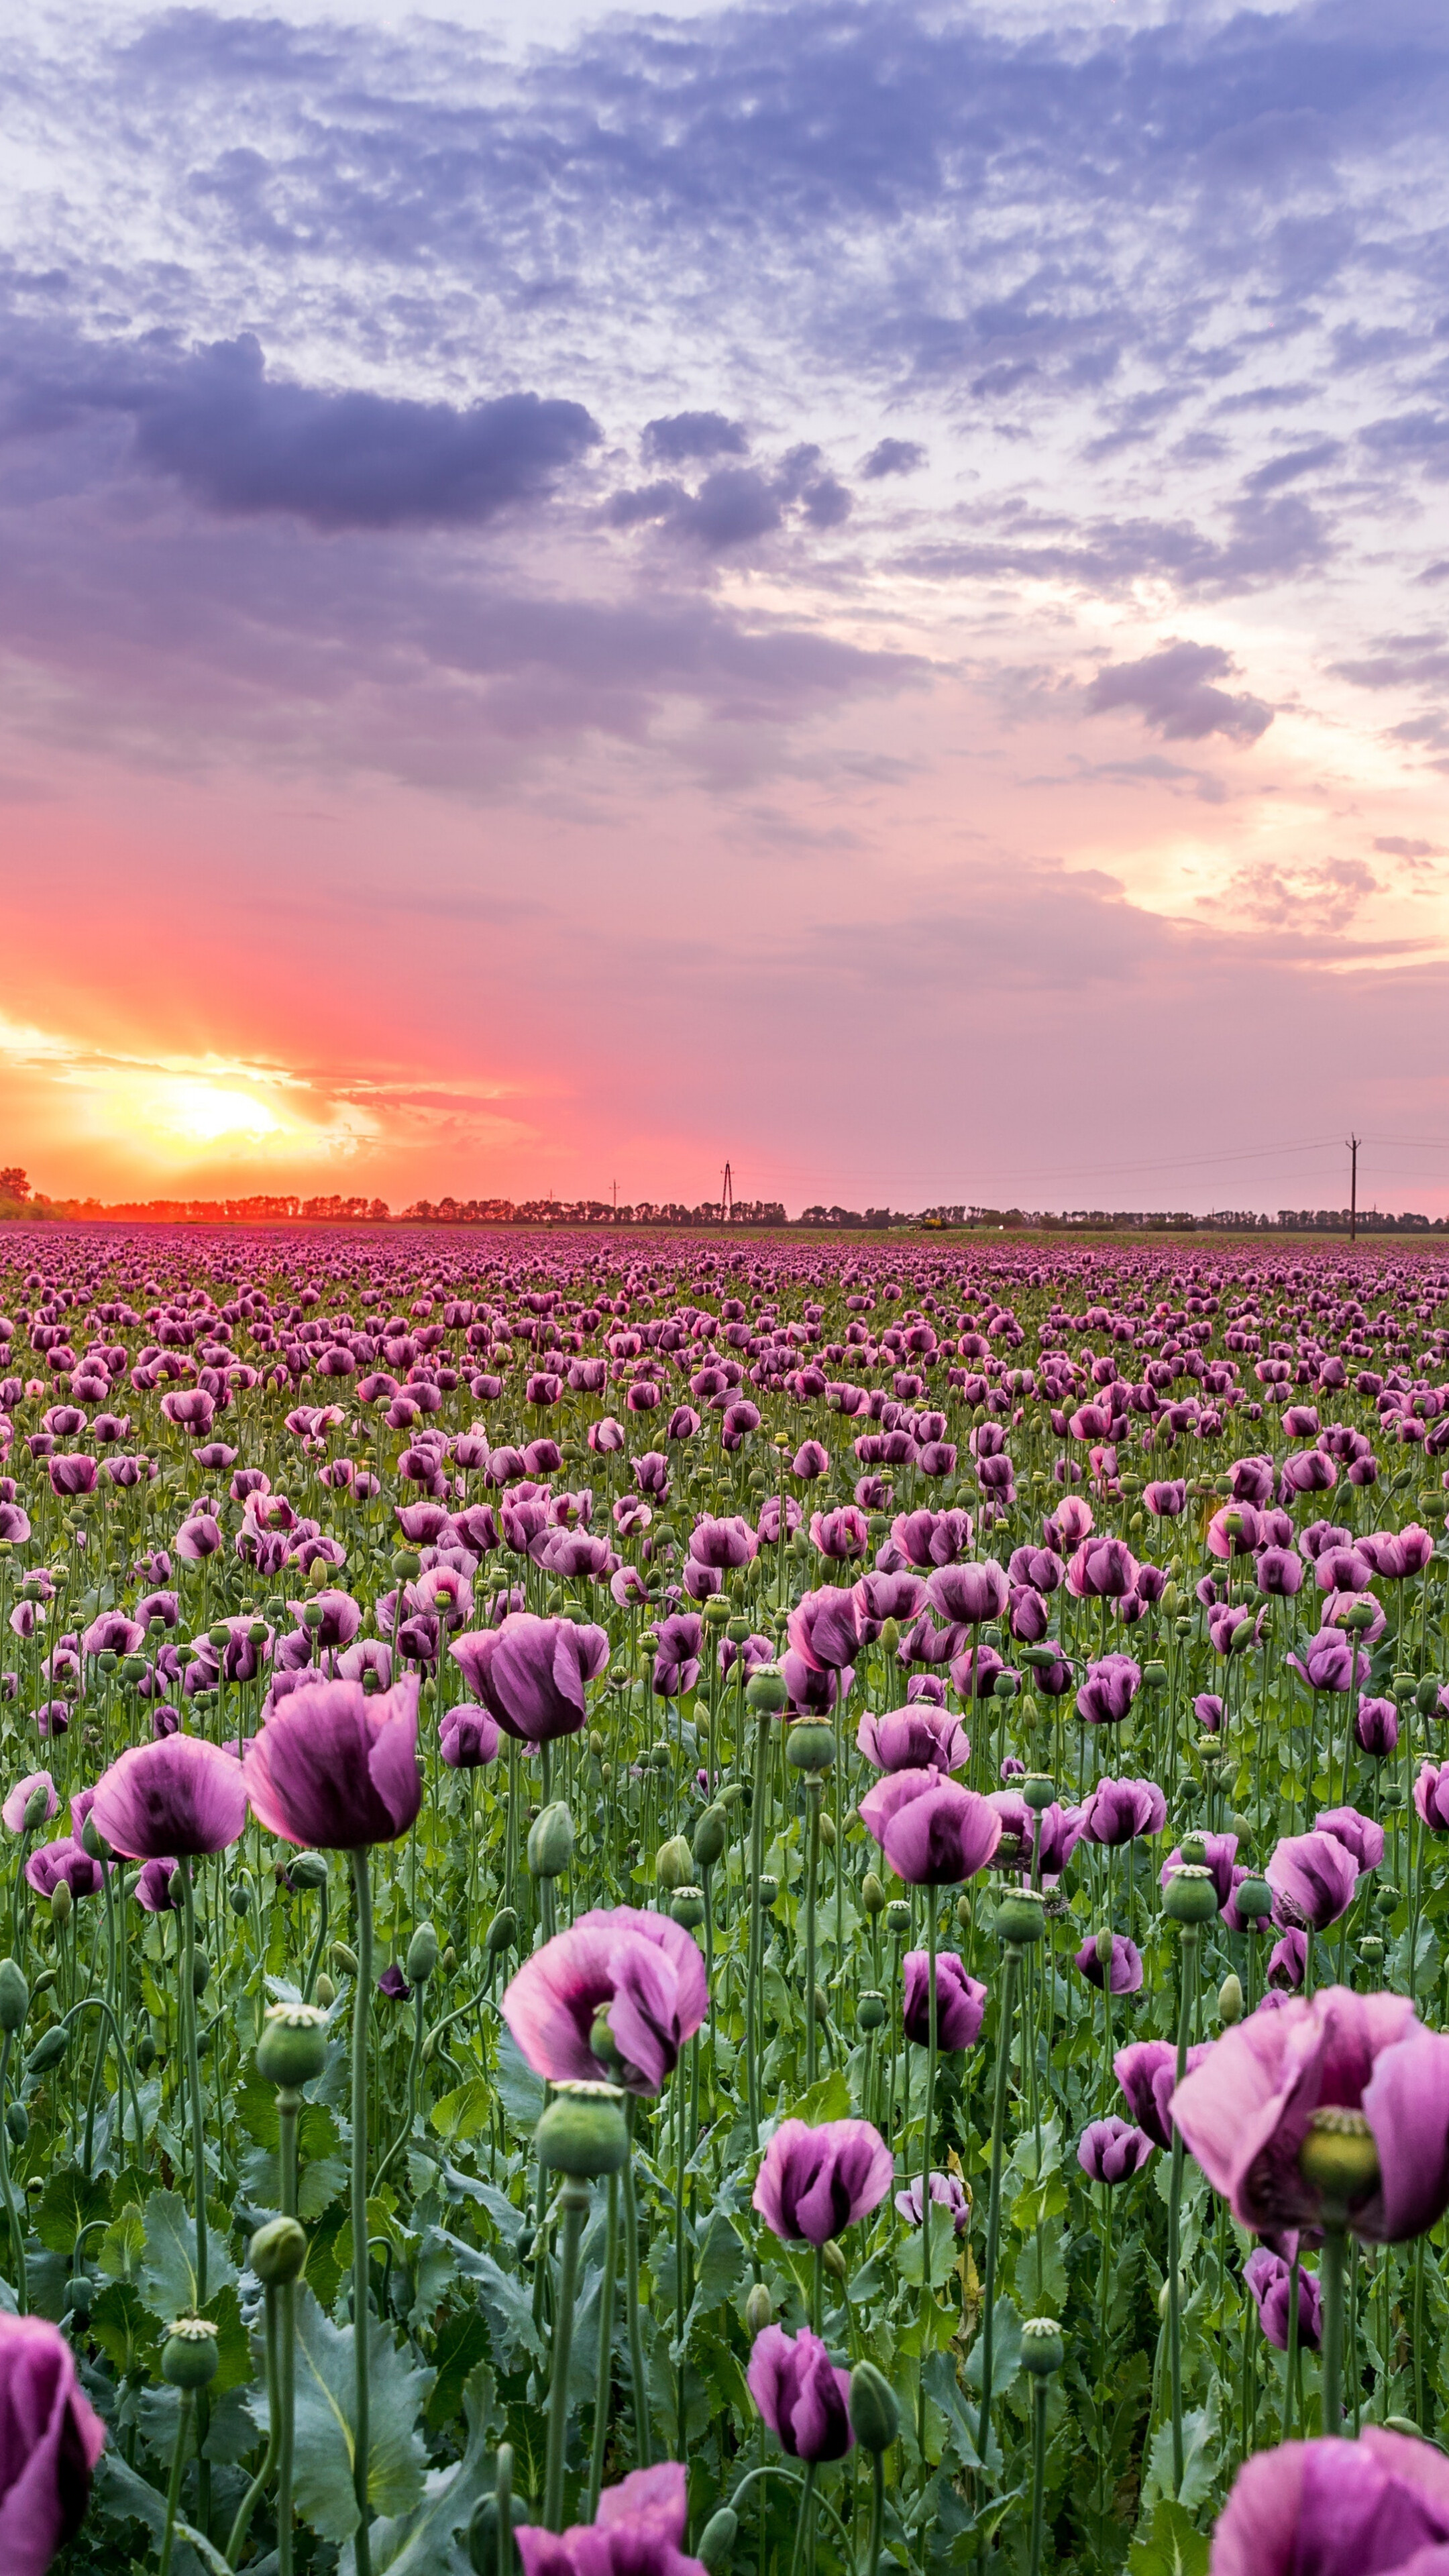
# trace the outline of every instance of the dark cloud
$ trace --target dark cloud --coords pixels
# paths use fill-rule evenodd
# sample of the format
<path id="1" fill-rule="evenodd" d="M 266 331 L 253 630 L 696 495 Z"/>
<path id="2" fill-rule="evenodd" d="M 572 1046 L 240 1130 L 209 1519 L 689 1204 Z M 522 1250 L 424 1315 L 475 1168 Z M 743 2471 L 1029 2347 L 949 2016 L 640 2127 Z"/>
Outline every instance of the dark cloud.
<path id="1" fill-rule="evenodd" d="M 11 432 L 57 425 L 86 411 L 125 414 L 134 423 L 133 462 L 174 479 L 202 507 L 229 515 L 291 514 L 320 529 L 482 525 L 513 505 L 543 498 L 558 474 L 600 440 L 600 431 L 582 404 L 520 392 L 461 406 L 388 397 L 361 390 L 331 391 L 270 376 L 256 335 L 246 333 L 167 363 L 162 352 L 143 348 L 76 353 L 69 380 L 38 380 L 11 397 Z"/>
<path id="2" fill-rule="evenodd" d="M 718 455 L 744 455 L 748 449 L 748 437 L 742 425 L 715 411 L 689 411 L 648 421 L 645 426 L 642 442 L 646 455 L 659 462 L 675 465 L 692 460 L 706 461 Z"/>
<path id="3" fill-rule="evenodd" d="M 1434 687 L 1449 680 L 1449 639 L 1433 629 L 1424 633 L 1387 636 L 1377 640 L 1376 649 L 1365 656 L 1341 660 L 1330 666 L 1334 674 L 1366 689 L 1377 690 L 1417 685 Z"/>
<path id="4" fill-rule="evenodd" d="M 1273 722 L 1273 709 L 1247 693 L 1231 694 L 1213 683 L 1232 674 L 1234 665 L 1224 649 L 1173 639 L 1158 652 L 1135 661 L 1106 666 L 1086 690 L 1087 713 L 1096 714 L 1122 708 L 1138 711 L 1152 728 L 1170 740 L 1202 740 L 1217 734 L 1242 744 L 1256 741 Z"/>
<path id="5" fill-rule="evenodd" d="M 1420 839 L 1407 838 L 1395 835 L 1376 837 L 1372 846 L 1377 853 L 1398 857 L 1408 862 L 1415 863 L 1444 856 L 1445 852 L 1439 846 Z"/>
<path id="6" fill-rule="evenodd" d="M 1276 490 L 1308 473 L 1320 471 L 1338 462 L 1344 453 L 1341 442 L 1331 439 L 1323 439 L 1272 458 L 1246 476 L 1244 488 L 1255 495 Z"/>
<path id="7" fill-rule="evenodd" d="M 925 465 L 927 458 L 926 448 L 917 442 L 888 437 L 878 442 L 866 458 L 860 470 L 864 479 L 872 480 L 913 473 Z"/>
<path id="8" fill-rule="evenodd" d="M 1363 444 L 1376 456 L 1420 465 L 1431 481 L 1449 480 L 1449 415 L 1421 410 L 1369 423 L 1360 434 Z"/>
<path id="9" fill-rule="evenodd" d="M 615 493 L 605 508 L 609 524 L 622 529 L 644 524 L 662 524 L 711 555 L 722 555 L 775 534 L 786 525 L 789 512 L 815 531 L 826 532 L 842 523 L 852 509 L 852 495 L 824 464 L 818 444 L 802 444 L 791 450 L 771 472 L 751 466 L 722 466 L 707 475 L 693 494 L 677 481 L 665 480 Z"/>

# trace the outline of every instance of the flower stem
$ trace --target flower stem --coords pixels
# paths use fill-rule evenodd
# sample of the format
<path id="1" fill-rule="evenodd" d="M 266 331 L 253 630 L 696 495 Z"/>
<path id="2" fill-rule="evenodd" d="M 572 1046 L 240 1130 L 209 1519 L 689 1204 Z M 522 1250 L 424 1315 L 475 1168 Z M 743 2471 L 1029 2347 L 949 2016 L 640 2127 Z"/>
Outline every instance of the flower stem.
<path id="1" fill-rule="evenodd" d="M 1337 2435 L 1341 2430 L 1343 2378 L 1345 2292 L 1347 2237 L 1343 2221 L 1326 2211 L 1320 2267 L 1320 2282 L 1322 2297 L 1321 2387 L 1321 2435 Z"/>
<path id="2" fill-rule="evenodd" d="M 1023 1949 L 1018 1943 L 1007 1941 L 1003 1947 L 991 2156 L 991 2173 L 983 2292 L 981 2401 L 978 2420 L 977 2449 L 984 2465 L 986 2461 L 992 2391 L 995 2287 L 999 2236 L 1004 2133 L 1016 1990 Z"/>
<path id="3" fill-rule="evenodd" d="M 22 2316 L 28 2313 L 28 2287 L 24 2235 L 17 2213 L 10 2170 L 9 2137 L 4 2122 L 6 2080 L 14 2035 L 7 2031 L 0 2046 L 0 2181 L 15 2259 L 16 2275 L 17 2311 Z"/>
<path id="4" fill-rule="evenodd" d="M 226 2555 L 229 2568 L 237 2567 L 254 2511 L 271 2473 L 281 2444 L 282 2411 L 279 2388 L 278 2323 L 279 2288 L 268 2286 L 265 2292 L 265 2343 L 268 2408 L 268 2439 L 263 2459 L 241 2502 L 232 2527 Z M 287 2553 L 283 2556 L 279 2523 L 278 2576 L 290 2576 L 290 2530 L 287 2539 Z"/>
<path id="5" fill-rule="evenodd" d="M 823 1783 L 818 1774 L 812 1774 L 806 1780 L 808 1854 L 807 1859 L 805 1948 L 806 2089 L 814 2085 L 817 2071 L 818 2034 L 816 2010 L 817 1958 L 817 1936 L 816 1917 L 820 1814 Z"/>
<path id="6" fill-rule="evenodd" d="M 1186 2142 L 1174 2125 L 1169 2195 L 1168 2291 L 1169 2295 L 1169 2354 L 1174 2494 L 1180 2492 L 1184 2471 L 1182 2388 L 1180 2259 L 1180 2213 Z M 1186 2075 L 1190 2036 L 1195 2012 L 1200 1934 L 1196 1924 L 1184 1923 L 1181 1934 L 1181 1976 L 1175 2083 L 1181 2085 Z"/>
<path id="7" fill-rule="evenodd" d="M 613 2331 L 617 2282 L 619 2183 L 617 2172 L 608 2176 L 603 2277 L 600 2288 L 598 2360 L 586 2521 L 591 2525 L 596 2517 L 602 2479 L 609 2422 L 613 2351 Z"/>
<path id="8" fill-rule="evenodd" d="M 589 2190 L 581 2179 L 571 2176 L 565 2181 L 560 2197 L 563 2225 L 558 2296 L 552 2340 L 550 2406 L 547 2445 L 544 2519 L 547 2530 L 557 2532 L 563 2528 L 564 2455 L 569 2409 L 569 2377 L 582 2224 L 589 2207 Z"/>
<path id="9" fill-rule="evenodd" d="M 183 1859 L 180 1865 L 183 1895 L 183 1933 L 181 1979 L 181 2021 L 186 2057 L 192 2136 L 192 2176 L 196 2239 L 197 2308 L 204 2308 L 208 2293 L 208 2256 L 203 2122 L 197 2042 L 195 1979 L 195 1920 L 190 1859 Z"/>
<path id="10" fill-rule="evenodd" d="M 1035 2378 L 1033 2394 L 1032 2486 L 1029 2567 L 1031 2576 L 1041 2576 L 1044 2515 L 1044 2493 L 1048 2386 L 1045 2376 Z"/>
<path id="11" fill-rule="evenodd" d="M 165 2528 L 160 2560 L 159 2576 L 169 2576 L 180 2492 L 191 2427 L 193 2392 L 184 2388 L 180 2393 L 179 2417 L 167 2495 Z"/>
<path id="12" fill-rule="evenodd" d="M 756 1720 L 754 1785 L 751 1821 L 751 1858 L 750 1913 L 747 1961 L 745 2046 L 748 2108 L 752 2149 L 758 2149 L 760 2108 L 758 2060 L 758 1990 L 761 1938 L 760 1879 L 763 1867 L 764 1830 L 769 1742 L 766 1718 L 762 1715 Z"/>
<path id="13" fill-rule="evenodd" d="M 352 2083 L 351 2204 L 353 2247 L 352 2303 L 355 2371 L 354 2489 L 359 2517 L 355 2534 L 356 2576 L 371 2576 L 369 2510 L 370 2421 L 369 2416 L 369 2254 L 367 2209 L 368 2037 L 372 1993 L 373 1929 L 368 1849 L 363 1847 L 350 1853 L 355 1895 L 358 1968 L 354 1994 Z"/>
<path id="14" fill-rule="evenodd" d="M 878 2576 L 883 2535 L 884 2483 L 884 2467 L 883 2454 L 878 2450 L 872 2453 L 872 2497 L 868 2547 L 863 2576 Z"/>
<path id="15" fill-rule="evenodd" d="M 623 2169 L 626 2300 L 633 2402 L 635 2418 L 635 2444 L 639 2466 L 648 2467 L 653 2463 L 648 2398 L 639 2307 L 639 2256 L 637 2203 L 632 2152 Z M 628 2116 L 632 2136 L 636 2105 L 631 2097 Z"/>
<path id="16" fill-rule="evenodd" d="M 928 1965 L 928 1991 L 927 2076 L 922 2145 L 922 2229 L 921 2342 L 918 2383 L 917 2437 L 924 2481 L 926 2468 L 925 2435 L 926 2394 L 924 2381 L 928 2318 L 931 2312 L 930 2254 L 931 2180 L 937 2061 L 937 1930 L 936 1889 L 925 1888 Z"/>

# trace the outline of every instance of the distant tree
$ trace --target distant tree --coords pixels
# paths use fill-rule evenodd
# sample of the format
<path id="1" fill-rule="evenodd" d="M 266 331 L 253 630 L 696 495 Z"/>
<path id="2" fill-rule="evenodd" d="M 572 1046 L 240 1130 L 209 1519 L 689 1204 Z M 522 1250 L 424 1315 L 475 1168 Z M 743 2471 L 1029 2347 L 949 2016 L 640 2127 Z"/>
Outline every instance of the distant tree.
<path id="1" fill-rule="evenodd" d="M 31 1185 L 24 1169 L 19 1167 L 0 1167 L 0 1196 L 22 1202 L 31 1196 Z"/>

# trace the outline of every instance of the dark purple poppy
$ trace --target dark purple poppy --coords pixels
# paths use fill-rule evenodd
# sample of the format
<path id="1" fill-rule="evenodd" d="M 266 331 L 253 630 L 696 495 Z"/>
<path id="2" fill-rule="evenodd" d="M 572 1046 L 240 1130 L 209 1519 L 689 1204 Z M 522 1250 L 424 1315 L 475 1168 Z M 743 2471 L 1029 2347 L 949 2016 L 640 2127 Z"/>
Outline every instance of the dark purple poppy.
<path id="1" fill-rule="evenodd" d="M 987 1987 L 967 1974 L 958 1954 L 938 1951 L 936 1965 L 936 2018 L 938 2047 L 952 2053 L 972 2046 L 979 2034 L 985 2011 Z M 907 1953 L 903 1963 L 902 2026 L 906 2039 L 924 2047 L 930 2040 L 929 1957 L 924 1949 Z"/>

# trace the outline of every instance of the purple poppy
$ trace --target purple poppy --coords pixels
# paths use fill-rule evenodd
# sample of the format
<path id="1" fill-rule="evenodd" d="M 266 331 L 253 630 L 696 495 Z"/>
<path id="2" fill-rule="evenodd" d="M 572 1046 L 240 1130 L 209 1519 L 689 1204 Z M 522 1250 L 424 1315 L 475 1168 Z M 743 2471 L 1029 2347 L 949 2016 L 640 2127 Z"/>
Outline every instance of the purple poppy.
<path id="1" fill-rule="evenodd" d="M 207 1740 L 177 1733 L 122 1753 L 97 1782 L 92 1811 L 95 1828 L 116 1851 L 136 1860 L 209 1854 L 226 1849 L 239 1838 L 246 1824 L 247 1792 L 236 1756 Z"/>
<path id="2" fill-rule="evenodd" d="M 1346 1691 L 1368 1680 L 1370 1669 L 1370 1655 L 1356 1647 L 1353 1637 L 1340 1628 L 1330 1626 L 1319 1631 L 1304 1647 L 1301 1654 L 1290 1654 L 1286 1661 L 1314 1691 Z"/>
<path id="3" fill-rule="evenodd" d="M 471 1769 L 488 1765 L 496 1759 L 500 1740 L 500 1729 L 486 1710 L 461 1704 L 445 1710 L 439 1725 L 439 1749 L 442 1761 L 452 1769 Z"/>
<path id="4" fill-rule="evenodd" d="M 1440 2576 L 1449 2560 L 1449 2462 L 1437 2447 L 1376 2425 L 1366 2425 L 1359 2437 L 1290 2441 L 1251 2456 L 1241 2467 L 1212 2536 L 1211 2576 L 1366 2576 L 1413 2570 L 1415 2576 Z"/>
<path id="5" fill-rule="evenodd" d="M 1220 1910 L 1228 1905 L 1236 1881 L 1235 1872 L 1238 1838 L 1236 1834 L 1209 1834 L 1201 1837 L 1205 1865 L 1210 1873 Z M 1175 1870 L 1184 1864 L 1181 1848 L 1175 1846 L 1160 1869 L 1160 1884 L 1165 1888 Z"/>
<path id="6" fill-rule="evenodd" d="M 1195 2157 L 1242 2225 L 1260 2234 L 1319 2227 L 1323 2218 L 1320 2193 L 1300 2172 L 1299 2155 L 1314 2113 L 1321 2106 L 1363 2111 L 1378 2152 L 1379 2177 L 1349 2216 L 1354 2232 L 1373 2241 L 1396 2242 L 1420 2235 L 1449 2207 L 1449 2036 L 1425 2030 L 1407 1997 L 1330 1987 L 1269 2012 L 1261 2009 L 1223 2033 L 1202 2068 L 1190 2072 L 1171 2098 L 1171 2114 Z"/>
<path id="7" fill-rule="evenodd" d="M 807 1593 L 788 1617 L 789 1648 L 815 1671 L 833 1673 L 853 1664 L 862 1646 L 855 1591 L 834 1586 Z"/>
<path id="8" fill-rule="evenodd" d="M 1355 1736 L 1360 1749 L 1372 1759 L 1381 1760 L 1389 1757 L 1396 1751 L 1399 1738 L 1399 1720 L 1395 1703 L 1388 1698 L 1360 1697 L 1355 1720 Z"/>
<path id="9" fill-rule="evenodd" d="M 1449 1765 L 1438 1765 L 1426 1761 L 1422 1764 L 1414 1784 L 1414 1804 L 1427 1830 L 1435 1834 L 1449 1833 Z"/>
<path id="10" fill-rule="evenodd" d="M 970 2223 L 971 2201 L 958 2174 L 933 2171 L 929 2176 L 930 2196 L 933 2205 L 947 2208 L 951 2214 L 955 2233 L 958 2238 L 966 2234 Z M 923 2214 L 921 2177 L 917 2174 L 910 2183 L 894 2194 L 894 2205 L 909 2227 L 921 2229 Z"/>
<path id="11" fill-rule="evenodd" d="M 502 2012 L 527 2062 L 548 2081 L 599 2080 L 614 2068 L 623 2084 L 637 2093 L 657 2093 L 672 2071 L 683 2047 L 706 2018 L 709 1998 L 703 1957 L 691 1934 L 665 1914 L 620 1907 L 590 1911 L 539 1949 L 520 1967 L 504 1993 Z M 600 2016 L 607 2020 L 615 2055 L 604 2064 L 591 2048 L 591 2035 Z"/>
<path id="12" fill-rule="evenodd" d="M 1096 1937 L 1089 1938 L 1075 1955 L 1074 1965 L 1099 1992 L 1107 1984 L 1112 1995 L 1138 1992 L 1143 1984 L 1144 1972 L 1141 1954 L 1128 1936 L 1114 1934 L 1111 1938 L 1110 1978 L 1099 1956 Z"/>
<path id="13" fill-rule="evenodd" d="M 1114 2071 L 1133 2118 L 1155 2146 L 1169 2152 L 1172 2143 L 1169 2107 L 1176 2078 L 1176 2046 L 1166 2039 L 1151 2039 L 1129 2043 L 1115 2054 Z M 1217 2043 L 1203 2042 L 1188 2050 L 1188 2071 L 1208 2061 Z"/>
<path id="14" fill-rule="evenodd" d="M 1113 2187 L 1131 2178 L 1144 2167 L 1154 2150 L 1154 2142 L 1141 2127 L 1136 2127 L 1114 2114 L 1088 2125 L 1077 2145 L 1078 2164 L 1089 2180 Z"/>
<path id="15" fill-rule="evenodd" d="M 11 1834 L 19 1834 L 26 1830 L 26 1816 L 32 1798 L 38 1790 L 45 1792 L 45 1801 L 39 1823 L 47 1823 L 58 1813 L 60 1803 L 49 1771 L 42 1770 L 25 1776 L 7 1795 L 0 1809 L 0 1817 Z M 37 1830 L 39 1826 L 32 1824 L 28 1830 Z"/>
<path id="16" fill-rule="evenodd" d="M 27 1858 L 24 1874 L 29 1885 L 43 1898 L 49 1899 L 62 1881 L 68 1886 L 73 1900 L 97 1893 L 103 1884 L 101 1868 L 74 1838 L 60 1837 L 37 1847 Z"/>
<path id="17" fill-rule="evenodd" d="M 78 2530 L 87 2512 L 92 2475 L 106 2440 L 106 2428 L 80 2389 L 72 2345 L 56 2326 L 39 2317 L 0 2314 L 0 2561 L 9 2576 L 44 2576 L 56 2554 Z"/>
<path id="18" fill-rule="evenodd" d="M 963 1768 L 970 1759 L 971 1741 L 957 1716 L 918 1697 L 909 1706 L 881 1714 L 869 1712 L 860 1720 L 856 1738 L 859 1751 L 878 1771 L 927 1770 L 947 1774 Z"/>
<path id="19" fill-rule="evenodd" d="M 1124 1540 L 1101 1535 L 1085 1538 L 1072 1556 L 1067 1568 L 1067 1589 L 1078 1598 L 1121 1598 L 1135 1589 L 1138 1572 L 1137 1562 Z"/>
<path id="20" fill-rule="evenodd" d="M 353 1850 L 401 1837 L 415 1820 L 421 1806 L 422 1778 L 417 1762 L 418 1681 L 411 1673 L 389 1690 L 369 1696 L 358 1681 L 304 1681 L 276 1708 L 244 1750 L 243 1769 L 246 1790 L 257 1817 L 272 1833 L 306 1848 Z"/>
<path id="21" fill-rule="evenodd" d="M 766 2326 L 755 2339 L 747 2371 L 749 2389 L 762 2419 L 779 2438 L 786 2454 L 812 2464 L 842 2458 L 852 2446 L 855 2438 L 848 2413 L 849 2373 L 831 2363 L 825 2344 L 806 2327 L 792 2337 L 776 2324 Z"/>
<path id="22" fill-rule="evenodd" d="M 1094 1725 L 1119 1723 L 1128 1715 L 1141 1682 L 1141 1669 L 1132 1657 L 1114 1651 L 1089 1665 L 1086 1679 L 1076 1693 L 1076 1705 L 1079 1716 L 1087 1723 Z"/>
<path id="23" fill-rule="evenodd" d="M 1166 1801 L 1161 1788 L 1153 1781 L 1103 1779 L 1088 1796 L 1082 1809 L 1082 1831 L 1084 1839 L 1108 1848 L 1120 1848 L 1141 1836 L 1159 1833 L 1166 1823 Z"/>
<path id="24" fill-rule="evenodd" d="M 938 2047 L 950 2053 L 972 2047 L 982 2027 L 988 1988 L 967 1974 L 958 1954 L 938 1951 L 936 1965 L 936 2018 Z M 930 2044 L 929 1956 L 925 1950 L 907 1952 L 903 1964 L 902 2024 L 905 2037 L 916 2045 Z"/>
<path id="25" fill-rule="evenodd" d="M 1001 1617 L 1007 1606 L 1010 1588 L 1006 1570 L 994 1559 L 940 1565 L 926 1578 L 926 1594 L 937 1615 L 950 1628 L 972 1628 Z"/>
<path id="26" fill-rule="evenodd" d="M 683 2465 L 670 2462 L 631 2472 L 618 2484 L 602 2490 L 595 2522 L 590 2526 L 572 2526 L 557 2535 L 535 2525 L 515 2525 L 515 2539 L 525 2576 L 704 2576 L 703 2564 L 683 2551 L 688 2516 L 687 2473 Z"/>
<path id="27" fill-rule="evenodd" d="M 1351 1806 L 1345 1806 L 1337 1809 L 1319 1812 L 1314 1821 L 1314 1831 L 1331 1833 L 1350 1854 L 1360 1875 L 1381 1865 L 1384 1852 L 1384 1832 L 1380 1825 Z"/>
<path id="28" fill-rule="evenodd" d="M 684 1698 L 698 1685 L 703 1651 L 703 1624 L 696 1614 L 684 1612 L 670 1615 L 661 1621 L 656 1632 L 656 1651 L 650 1685 L 657 1696 L 677 1699 Z"/>
<path id="29" fill-rule="evenodd" d="M 820 2247 L 878 2206 L 894 2179 L 893 2155 L 873 2125 L 861 2119 L 843 2119 L 812 2127 L 797 2119 L 786 2119 L 775 2132 L 764 2153 L 752 2202 L 776 2235 L 785 2241 L 805 2240 Z"/>
<path id="30" fill-rule="evenodd" d="M 988 1865 L 1002 1836 L 1002 1820 L 986 1798 L 928 1769 L 887 1774 L 860 1802 L 860 1816 L 897 1876 L 910 1884 L 939 1886 L 960 1883 Z"/>
<path id="31" fill-rule="evenodd" d="M 155 1856 L 147 1860 L 141 1868 L 134 1891 L 137 1901 L 146 1912 L 156 1914 L 177 1910 L 179 1900 L 171 1894 L 171 1883 L 179 1863 L 174 1856 Z"/>
<path id="32" fill-rule="evenodd" d="M 1281 2352 L 1288 2350 L 1292 2266 L 1280 2256 L 1261 2243 L 1248 2257 L 1243 2272 L 1244 2283 L 1256 2302 L 1260 2326 L 1268 2343 Z M 1318 2351 L 1321 2340 L 1321 2292 L 1318 2277 L 1300 2268 L 1298 2283 L 1298 2342 L 1302 2349 Z"/>
<path id="33" fill-rule="evenodd" d="M 449 1648 L 469 1687 L 503 1729 L 518 1740 L 539 1743 L 579 1731 L 586 1719 L 585 1686 L 606 1668 L 610 1651 L 604 1629 L 518 1611 L 508 1615 L 497 1629 L 470 1632 L 456 1639 Z"/>
<path id="34" fill-rule="evenodd" d="M 1275 1897 L 1275 1919 L 1287 1927 L 1320 1931 L 1339 1919 L 1353 1900 L 1358 1874 L 1355 1858 L 1332 1832 L 1314 1830 L 1299 1836 L 1280 1838 L 1263 1873 Z"/>

